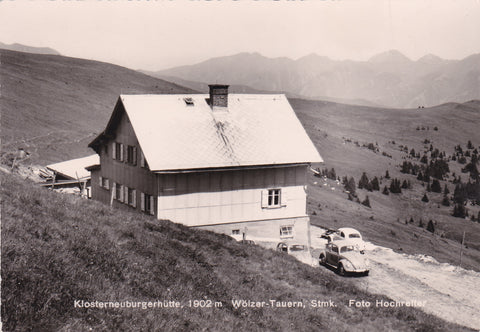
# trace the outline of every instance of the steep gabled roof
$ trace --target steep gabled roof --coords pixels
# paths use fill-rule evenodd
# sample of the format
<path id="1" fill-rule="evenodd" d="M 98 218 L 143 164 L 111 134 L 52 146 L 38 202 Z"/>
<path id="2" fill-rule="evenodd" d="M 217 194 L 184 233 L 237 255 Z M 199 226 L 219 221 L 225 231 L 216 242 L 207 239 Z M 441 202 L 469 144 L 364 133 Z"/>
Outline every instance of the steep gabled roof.
<path id="1" fill-rule="evenodd" d="M 109 136 L 120 108 L 119 103 L 123 105 L 151 171 L 185 170 L 192 169 L 306 163 L 323 161 L 284 95 L 262 95 L 228 94 L 228 108 L 212 109 L 207 101 L 208 95 L 202 94 L 191 94 L 187 95 L 121 95 L 105 131 L 89 145 L 93 147 Z"/>

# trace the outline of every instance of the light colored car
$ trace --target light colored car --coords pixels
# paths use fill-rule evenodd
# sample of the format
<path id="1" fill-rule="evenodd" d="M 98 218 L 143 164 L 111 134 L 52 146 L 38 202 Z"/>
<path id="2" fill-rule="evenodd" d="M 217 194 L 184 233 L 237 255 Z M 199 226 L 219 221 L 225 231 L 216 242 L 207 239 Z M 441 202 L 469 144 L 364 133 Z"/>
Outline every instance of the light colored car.
<path id="1" fill-rule="evenodd" d="M 357 273 L 365 275 L 369 275 L 369 263 L 364 253 L 357 249 L 357 245 L 348 240 L 340 239 L 342 240 L 334 240 L 326 245 L 325 250 L 320 253 L 319 260 L 320 265 L 328 265 L 337 269 L 338 274 L 343 276 L 349 273 Z"/>
<path id="2" fill-rule="evenodd" d="M 294 244 L 282 242 L 280 242 L 277 246 L 277 251 L 285 252 L 290 253 L 299 252 L 303 252 L 308 251 L 308 249 L 305 245 L 301 244 Z"/>
<path id="3" fill-rule="evenodd" d="M 352 228 L 343 227 L 345 228 L 339 228 L 337 232 L 338 235 L 343 238 L 353 243 L 358 246 L 358 249 L 362 251 L 365 250 L 365 243 L 363 240 L 362 236 L 359 231 L 356 230 Z"/>
<path id="4" fill-rule="evenodd" d="M 288 253 L 294 257 L 298 260 L 306 264 L 312 265 L 316 264 L 316 259 L 312 257 L 311 252 L 309 247 L 303 244 L 294 243 L 280 242 L 277 246 L 277 251 Z"/>

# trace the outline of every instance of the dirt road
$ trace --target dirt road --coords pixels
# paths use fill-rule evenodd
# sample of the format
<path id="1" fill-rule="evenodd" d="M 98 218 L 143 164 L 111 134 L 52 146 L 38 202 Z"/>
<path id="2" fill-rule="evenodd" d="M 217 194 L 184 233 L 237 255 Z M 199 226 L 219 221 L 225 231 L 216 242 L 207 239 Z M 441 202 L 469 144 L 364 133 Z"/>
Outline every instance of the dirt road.
<path id="1" fill-rule="evenodd" d="M 444 263 L 439 263 L 429 256 L 399 254 L 388 248 L 376 246 L 367 242 L 366 254 L 370 262 L 370 276 L 362 278 L 356 278 L 352 280 L 361 288 L 373 293 L 386 295 L 396 301 L 415 301 L 419 303 L 425 302 L 425 306 L 419 308 L 427 312 L 433 314 L 445 320 L 475 329 L 480 329 L 480 273 L 464 269 Z M 326 241 L 319 237 L 325 230 L 312 225 L 312 246 L 319 249 L 324 247 Z"/>

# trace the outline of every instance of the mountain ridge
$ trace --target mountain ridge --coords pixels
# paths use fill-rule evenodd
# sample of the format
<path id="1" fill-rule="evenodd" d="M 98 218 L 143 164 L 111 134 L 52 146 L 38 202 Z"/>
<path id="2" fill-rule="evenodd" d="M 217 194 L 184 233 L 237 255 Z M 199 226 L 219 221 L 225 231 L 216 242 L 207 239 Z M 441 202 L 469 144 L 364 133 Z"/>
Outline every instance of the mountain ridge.
<path id="1" fill-rule="evenodd" d="M 57 51 L 49 47 L 36 47 L 20 44 L 19 43 L 7 44 L 0 42 L 0 49 L 3 49 L 15 51 L 27 53 L 40 54 L 41 54 L 62 55 Z"/>
<path id="2" fill-rule="evenodd" d="M 281 91 L 306 98 L 315 99 L 319 96 L 339 100 L 364 100 L 374 105 L 397 108 L 414 108 L 420 106 L 432 106 L 451 101 L 461 102 L 480 98 L 480 54 L 473 54 L 461 60 L 446 60 L 432 54 L 428 54 L 414 61 L 394 49 L 374 56 L 367 61 L 335 60 L 313 53 L 294 60 L 285 57 L 269 58 L 257 53 L 240 53 L 228 56 L 212 58 L 196 64 L 171 68 L 155 72 L 143 71 L 155 77 L 175 77 L 183 80 L 204 83 L 222 81 L 237 85 L 249 86 L 253 89 L 265 91 Z M 438 84 L 431 80 L 442 80 Z"/>

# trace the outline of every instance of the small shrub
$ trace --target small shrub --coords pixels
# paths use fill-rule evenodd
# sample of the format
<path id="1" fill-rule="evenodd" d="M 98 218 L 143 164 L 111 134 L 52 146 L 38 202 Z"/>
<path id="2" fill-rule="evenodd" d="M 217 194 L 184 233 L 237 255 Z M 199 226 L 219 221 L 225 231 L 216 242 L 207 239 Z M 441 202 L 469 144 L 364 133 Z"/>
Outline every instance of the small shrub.
<path id="1" fill-rule="evenodd" d="M 446 207 L 450 206 L 450 200 L 447 195 L 444 195 L 443 199 L 442 200 L 442 205 L 444 206 L 448 206 Z"/>

